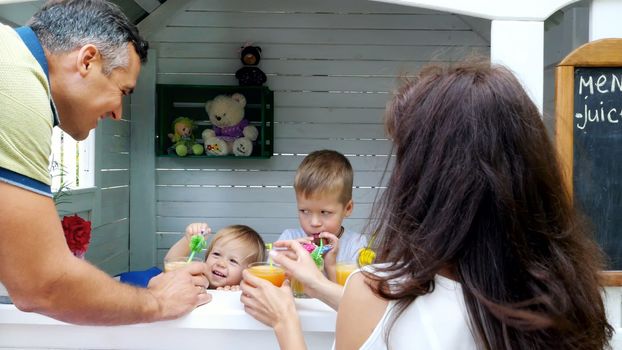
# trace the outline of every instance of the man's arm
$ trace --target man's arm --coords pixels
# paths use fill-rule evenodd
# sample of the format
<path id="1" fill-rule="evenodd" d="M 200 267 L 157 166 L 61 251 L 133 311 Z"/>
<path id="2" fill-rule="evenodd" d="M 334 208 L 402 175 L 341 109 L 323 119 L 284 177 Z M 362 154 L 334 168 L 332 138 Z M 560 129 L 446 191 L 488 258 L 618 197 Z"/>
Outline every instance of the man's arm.
<path id="1" fill-rule="evenodd" d="M 0 281 L 4 284 L 15 304 L 21 310 L 41 313 L 63 321 L 80 324 L 116 325 L 176 318 L 211 300 L 211 296 L 199 287 L 207 285 L 204 264 L 193 264 L 183 269 L 154 277 L 147 290 L 119 283 L 87 262 L 74 257 L 67 247 L 58 215 L 52 199 L 0 181 L 0 272 Z"/>

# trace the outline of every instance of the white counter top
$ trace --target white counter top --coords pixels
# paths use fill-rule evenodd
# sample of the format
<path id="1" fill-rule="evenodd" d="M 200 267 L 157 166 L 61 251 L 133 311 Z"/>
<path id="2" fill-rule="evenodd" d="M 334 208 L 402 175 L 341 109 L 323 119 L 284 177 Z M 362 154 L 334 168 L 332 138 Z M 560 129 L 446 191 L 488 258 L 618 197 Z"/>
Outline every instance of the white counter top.
<path id="1" fill-rule="evenodd" d="M 228 349 L 279 349 L 272 329 L 260 323 L 245 313 L 239 300 L 240 292 L 210 291 L 213 296 L 212 302 L 198 308 L 186 316 L 177 320 L 125 326 L 103 327 L 71 325 L 39 314 L 21 312 L 12 305 L 0 305 L 0 348 L 57 349 L 178 349 L 215 348 L 219 350 Z M 335 311 L 316 299 L 296 299 L 296 305 L 299 312 L 306 341 L 309 349 L 330 349 L 334 338 L 336 315 Z"/>
<path id="2" fill-rule="evenodd" d="M 178 349 L 182 350 L 209 349 L 221 350 L 230 349 L 248 349 L 252 350 L 279 349 L 272 330 L 246 314 L 239 300 L 240 292 L 210 291 L 214 299 L 208 304 L 198 308 L 186 316 L 177 320 L 135 325 L 108 327 L 80 326 L 64 323 L 39 314 L 21 312 L 12 305 L 0 305 L 0 349 Z M 296 305 L 299 312 L 308 349 L 330 349 L 334 338 L 336 315 L 334 311 L 316 299 L 296 299 Z M 621 311 L 622 287 L 605 287 L 604 299 L 609 321 L 617 331 L 611 342 L 612 349 L 622 349 Z"/>

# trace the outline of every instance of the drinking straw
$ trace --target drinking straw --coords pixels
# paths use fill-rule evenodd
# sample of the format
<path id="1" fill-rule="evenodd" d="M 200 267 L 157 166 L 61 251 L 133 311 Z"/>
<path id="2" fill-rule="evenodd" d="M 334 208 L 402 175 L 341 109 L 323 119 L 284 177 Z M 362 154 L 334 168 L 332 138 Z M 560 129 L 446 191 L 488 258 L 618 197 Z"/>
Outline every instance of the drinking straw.
<path id="1" fill-rule="evenodd" d="M 272 249 L 272 243 L 265 243 L 265 246 L 268 251 L 273 250 Z M 271 269 L 273 266 L 272 259 L 270 258 L 269 251 L 268 254 L 268 261 Z"/>
<path id="2" fill-rule="evenodd" d="M 315 248 L 311 254 L 311 256 L 317 266 L 321 266 L 323 262 L 322 254 L 321 254 L 323 247 L 323 241 L 324 240 L 320 239 L 320 244 L 319 246 Z"/>
<path id="3" fill-rule="evenodd" d="M 193 236 L 192 236 L 190 240 L 189 246 L 191 253 L 187 261 L 188 263 L 192 261 L 194 255 L 202 249 L 206 247 L 206 242 L 204 236 L 201 234 L 197 234 Z"/>

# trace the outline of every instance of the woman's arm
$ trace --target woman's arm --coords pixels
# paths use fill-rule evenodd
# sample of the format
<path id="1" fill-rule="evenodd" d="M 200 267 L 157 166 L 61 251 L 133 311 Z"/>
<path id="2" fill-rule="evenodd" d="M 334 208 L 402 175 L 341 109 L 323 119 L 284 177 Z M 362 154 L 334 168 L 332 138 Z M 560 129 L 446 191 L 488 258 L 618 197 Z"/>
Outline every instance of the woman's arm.
<path id="1" fill-rule="evenodd" d="M 327 279 L 327 278 L 322 275 L 322 277 L 313 281 L 312 281 L 305 285 L 305 291 L 309 297 L 316 298 L 320 300 L 326 304 L 334 310 L 338 310 L 340 302 L 342 298 L 344 288 L 340 285 Z"/>
<path id="2" fill-rule="evenodd" d="M 286 269 L 289 276 L 294 278 L 302 283 L 305 287 L 305 292 L 311 297 L 316 298 L 321 300 L 332 308 L 336 310 L 342 297 L 343 287 L 327 279 L 321 271 L 317 267 L 308 252 L 300 245 L 298 241 L 279 241 L 274 243 L 274 247 L 287 248 L 287 251 L 271 251 L 270 255 L 274 262 L 282 266 Z"/>
<path id="3" fill-rule="evenodd" d="M 348 349 L 357 349 L 361 347 L 371 334 L 384 314 L 389 301 L 381 298 L 374 294 L 363 274 L 359 272 L 355 272 L 349 279 L 339 306 L 337 318 L 335 345 L 335 350 Z"/>

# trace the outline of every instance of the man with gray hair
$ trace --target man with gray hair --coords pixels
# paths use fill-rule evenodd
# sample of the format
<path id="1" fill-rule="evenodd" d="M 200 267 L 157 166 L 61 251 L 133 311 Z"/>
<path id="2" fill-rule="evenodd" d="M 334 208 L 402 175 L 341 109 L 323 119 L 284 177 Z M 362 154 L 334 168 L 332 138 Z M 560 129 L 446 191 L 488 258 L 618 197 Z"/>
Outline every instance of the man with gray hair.
<path id="1" fill-rule="evenodd" d="M 82 324 L 117 325 L 177 318 L 212 299 L 205 291 L 207 271 L 203 263 L 193 263 L 182 269 L 154 277 L 147 288 L 138 288 L 120 283 L 88 263 L 73 256 L 67 247 L 50 189 L 49 161 L 53 126 L 57 125 L 76 140 L 83 140 L 102 118 L 122 118 L 122 97 L 132 93 L 141 67 L 147 56 L 148 43 L 141 38 L 136 28 L 116 6 L 103 0 L 53 0 L 47 2 L 24 27 L 13 29 L 0 23 L 0 281 L 4 284 L 15 304 L 20 310 L 37 312 L 68 322 Z"/>

